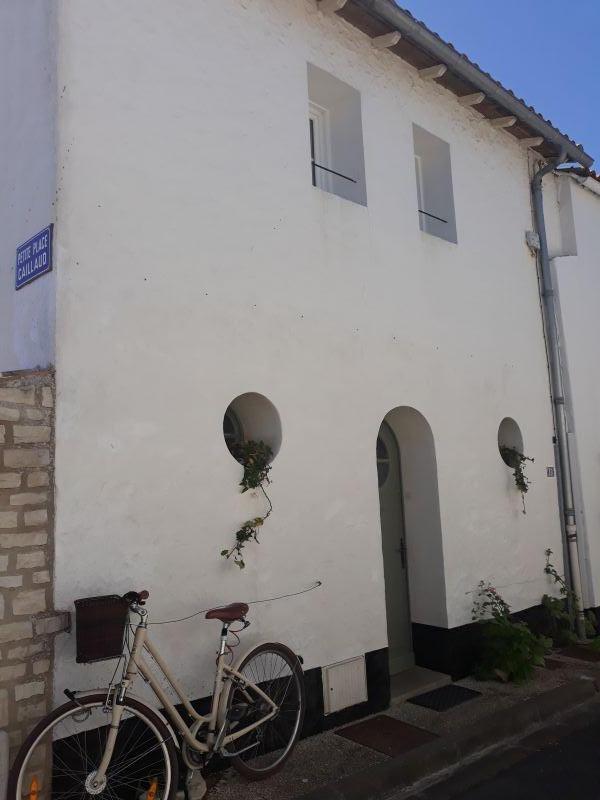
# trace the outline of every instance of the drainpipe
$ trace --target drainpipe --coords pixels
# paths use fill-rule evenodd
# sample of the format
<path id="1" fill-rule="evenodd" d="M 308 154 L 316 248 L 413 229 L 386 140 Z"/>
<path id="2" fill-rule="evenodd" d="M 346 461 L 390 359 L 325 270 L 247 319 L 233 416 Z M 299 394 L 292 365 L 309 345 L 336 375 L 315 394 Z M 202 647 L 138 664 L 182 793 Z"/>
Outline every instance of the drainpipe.
<path id="1" fill-rule="evenodd" d="M 569 451 L 568 429 L 565 402 L 564 383 L 561 359 L 554 285 L 549 257 L 543 207 L 542 184 L 544 176 L 555 170 L 558 165 L 565 162 L 566 156 L 564 150 L 557 159 L 550 162 L 536 172 L 532 180 L 532 194 L 534 218 L 540 244 L 539 248 L 541 273 L 541 294 L 544 326 L 547 344 L 552 399 L 560 470 L 559 491 L 561 496 L 564 533 L 566 539 L 571 587 L 576 596 L 575 610 L 577 631 L 579 638 L 585 638 L 585 621 L 582 603 L 582 580 L 578 549 L 576 517 L 575 513 L 571 455 Z"/>

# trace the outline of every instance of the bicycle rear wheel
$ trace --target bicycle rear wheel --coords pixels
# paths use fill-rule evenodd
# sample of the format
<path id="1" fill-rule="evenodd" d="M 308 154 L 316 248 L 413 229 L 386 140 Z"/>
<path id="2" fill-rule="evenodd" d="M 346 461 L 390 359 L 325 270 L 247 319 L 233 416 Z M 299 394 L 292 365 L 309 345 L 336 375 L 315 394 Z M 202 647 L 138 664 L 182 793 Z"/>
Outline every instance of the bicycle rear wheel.
<path id="1" fill-rule="evenodd" d="M 78 703 L 68 702 L 39 722 L 20 749 L 9 777 L 7 800 L 90 800 L 93 796 L 103 800 L 173 800 L 177 789 L 178 765 L 175 747 L 171 733 L 163 721 L 149 708 L 134 699 L 126 699 L 114 750 L 104 783 L 94 786 L 94 775 L 102 759 L 110 722 L 110 713 L 105 712 L 106 692 L 78 697 Z"/>
<path id="2" fill-rule="evenodd" d="M 305 694 L 302 668 L 295 654 L 282 644 L 269 643 L 258 646 L 249 652 L 236 670 L 257 686 L 279 707 L 278 713 L 260 726 L 230 743 L 224 752 L 230 754 L 232 764 L 241 774 L 252 780 L 264 779 L 281 768 L 293 750 L 301 730 L 305 711 Z M 254 692 L 233 685 L 228 696 L 226 710 L 230 734 L 238 728 L 245 727 L 265 716 L 269 709 L 264 700 Z"/>

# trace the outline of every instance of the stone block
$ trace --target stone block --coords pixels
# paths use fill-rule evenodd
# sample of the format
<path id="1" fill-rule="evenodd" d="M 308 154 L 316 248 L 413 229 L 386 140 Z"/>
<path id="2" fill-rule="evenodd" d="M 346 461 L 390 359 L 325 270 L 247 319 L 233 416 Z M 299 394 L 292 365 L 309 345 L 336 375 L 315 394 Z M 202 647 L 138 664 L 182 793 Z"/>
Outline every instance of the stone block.
<path id="1" fill-rule="evenodd" d="M 51 429 L 49 426 L 37 425 L 13 425 L 13 439 L 15 444 L 25 444 L 46 443 L 50 441 L 51 433 Z"/>
<path id="2" fill-rule="evenodd" d="M 4 623 L 0 625 L 0 644 L 26 639 L 32 638 L 33 634 L 33 627 L 31 621 L 21 621 L 23 622 Z"/>
<path id="3" fill-rule="evenodd" d="M 47 714 L 47 706 L 45 701 L 34 704 L 19 706 L 17 710 L 17 715 L 18 721 L 25 721 L 36 720 Z"/>
<path id="4" fill-rule="evenodd" d="M 38 546 L 47 544 L 47 535 L 46 531 L 41 530 L 24 533 L 0 534 L 0 548 L 17 548 Z"/>
<path id="5" fill-rule="evenodd" d="M 49 408 L 53 407 L 54 403 L 52 388 L 48 387 L 42 387 L 42 406 Z"/>
<path id="6" fill-rule="evenodd" d="M 6 575 L 8 576 L 0 576 L 0 588 L 8 589 L 20 587 L 22 584 L 23 580 L 22 576 Z"/>
<path id="7" fill-rule="evenodd" d="M 34 661 L 32 666 L 34 675 L 39 675 L 44 674 L 48 672 L 50 667 L 50 659 L 39 659 Z"/>
<path id="8" fill-rule="evenodd" d="M 17 664 L 15 665 L 0 667 L 0 682 L 12 681 L 24 677 L 26 670 L 26 664 Z"/>
<path id="9" fill-rule="evenodd" d="M 5 572 L 8 568 L 8 555 L 0 555 L 0 572 Z"/>
<path id="10" fill-rule="evenodd" d="M 0 404 L 0 420 L 4 421 L 13 422 L 18 421 L 20 417 L 20 413 L 19 409 L 6 406 Z"/>
<path id="11" fill-rule="evenodd" d="M 23 591 L 16 595 L 12 602 L 13 614 L 17 616 L 32 615 L 46 611 L 46 589 L 31 590 Z"/>
<path id="12" fill-rule="evenodd" d="M 8 724 L 8 691 L 5 689 L 0 689 L 0 728 L 5 728 Z"/>
<path id="13" fill-rule="evenodd" d="M 46 419 L 49 413 L 36 408 L 25 408 L 23 412 L 25 419 L 29 421 L 41 421 Z"/>
<path id="14" fill-rule="evenodd" d="M 0 511 L 0 529 L 14 528 L 17 527 L 17 520 L 18 520 L 16 511 Z"/>
<path id="15" fill-rule="evenodd" d="M 70 613 L 65 611 L 58 611 L 44 616 L 40 616 L 33 620 L 34 630 L 36 635 L 48 635 L 70 630 L 71 626 L 71 622 Z"/>
<path id="16" fill-rule="evenodd" d="M 0 388 L 0 403 L 9 403 L 31 405 L 35 405 L 35 387 L 28 387 L 26 388 Z"/>
<path id="17" fill-rule="evenodd" d="M 8 651 L 7 658 L 9 660 L 23 660 L 32 656 L 37 655 L 47 650 L 47 645 L 43 642 L 39 642 L 28 645 L 23 645 L 12 648 Z"/>
<path id="18" fill-rule="evenodd" d="M 50 461 L 50 452 L 48 448 L 31 448 L 25 448 L 7 449 L 4 453 L 4 465 L 9 468 L 38 467 L 45 467 L 49 465 Z"/>
<path id="19" fill-rule="evenodd" d="M 50 582 L 50 574 L 48 570 L 42 570 L 44 571 L 35 572 L 33 575 L 33 584 L 42 584 Z"/>
<path id="20" fill-rule="evenodd" d="M 35 681 L 15 686 L 15 699 L 17 702 L 28 699 L 37 695 L 43 694 L 45 690 L 45 681 Z"/>
<path id="21" fill-rule="evenodd" d="M 44 551 L 39 550 L 31 552 L 21 553 L 17 554 L 16 569 L 26 569 L 37 568 L 45 566 L 46 558 Z"/>
<path id="22" fill-rule="evenodd" d="M 22 492 L 10 496 L 10 506 L 39 505 L 46 502 L 48 498 L 46 492 Z"/>
<path id="23" fill-rule="evenodd" d="M 5 441 L 5 435 L 6 431 L 5 426 L 1 425 L 0 426 L 0 444 L 3 444 Z"/>
<path id="24" fill-rule="evenodd" d="M 18 473 L 0 473 L 0 489 L 5 489 L 18 488 L 21 483 L 21 475 Z"/>
<path id="25" fill-rule="evenodd" d="M 46 523 L 48 519 L 48 514 L 46 509 L 37 509 L 39 510 L 26 511 L 24 515 L 24 521 L 26 526 L 42 525 Z"/>
<path id="26" fill-rule="evenodd" d="M 49 473 L 42 471 L 35 471 L 37 472 L 32 472 L 27 475 L 27 485 L 29 488 L 33 488 L 45 486 L 49 486 Z"/>

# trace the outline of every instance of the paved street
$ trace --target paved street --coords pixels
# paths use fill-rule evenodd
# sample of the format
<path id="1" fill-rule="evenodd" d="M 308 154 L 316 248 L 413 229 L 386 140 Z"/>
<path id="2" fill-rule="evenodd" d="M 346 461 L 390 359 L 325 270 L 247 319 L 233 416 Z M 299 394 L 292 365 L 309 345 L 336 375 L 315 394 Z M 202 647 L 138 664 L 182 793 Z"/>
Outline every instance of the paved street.
<path id="1" fill-rule="evenodd" d="M 515 745 L 488 756 L 458 772 L 444 782 L 410 796 L 415 800 L 529 800 L 560 798 L 562 800 L 598 800 L 600 796 L 600 781 L 598 769 L 600 754 L 600 709 L 594 707 L 571 719 L 568 724 L 561 723 L 534 734 Z"/>

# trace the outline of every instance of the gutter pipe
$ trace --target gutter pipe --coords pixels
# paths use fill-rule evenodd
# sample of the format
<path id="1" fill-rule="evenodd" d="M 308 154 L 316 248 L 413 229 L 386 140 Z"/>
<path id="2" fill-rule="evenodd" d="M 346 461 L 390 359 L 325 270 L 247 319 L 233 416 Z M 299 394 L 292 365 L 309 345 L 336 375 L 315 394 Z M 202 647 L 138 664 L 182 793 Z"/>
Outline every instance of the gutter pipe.
<path id="1" fill-rule="evenodd" d="M 548 163 L 536 172 L 531 180 L 534 220 L 540 243 L 539 251 L 540 261 L 541 294 L 544 328 L 546 336 L 549 366 L 551 395 L 557 442 L 560 470 L 558 486 L 561 501 L 564 533 L 566 541 L 571 587 L 576 597 L 575 606 L 577 634 L 581 639 L 585 638 L 585 619 L 583 609 L 582 581 L 578 547 L 576 517 L 575 513 L 571 455 L 569 447 L 563 372 L 561 356 L 554 285 L 548 249 L 543 207 L 542 184 L 544 176 L 554 171 L 558 165 L 568 159 L 567 153 L 563 150 L 558 158 Z"/>
<path id="2" fill-rule="evenodd" d="M 453 72 L 482 92 L 490 99 L 533 129 L 536 133 L 555 146 L 557 152 L 566 152 L 562 161 L 576 162 L 587 168 L 591 167 L 594 160 L 575 143 L 556 129 L 512 93 L 505 89 L 489 76 L 416 20 L 408 13 L 397 6 L 390 0 L 352 0 L 353 4 L 361 8 L 369 14 L 377 17 L 423 49 Z"/>

